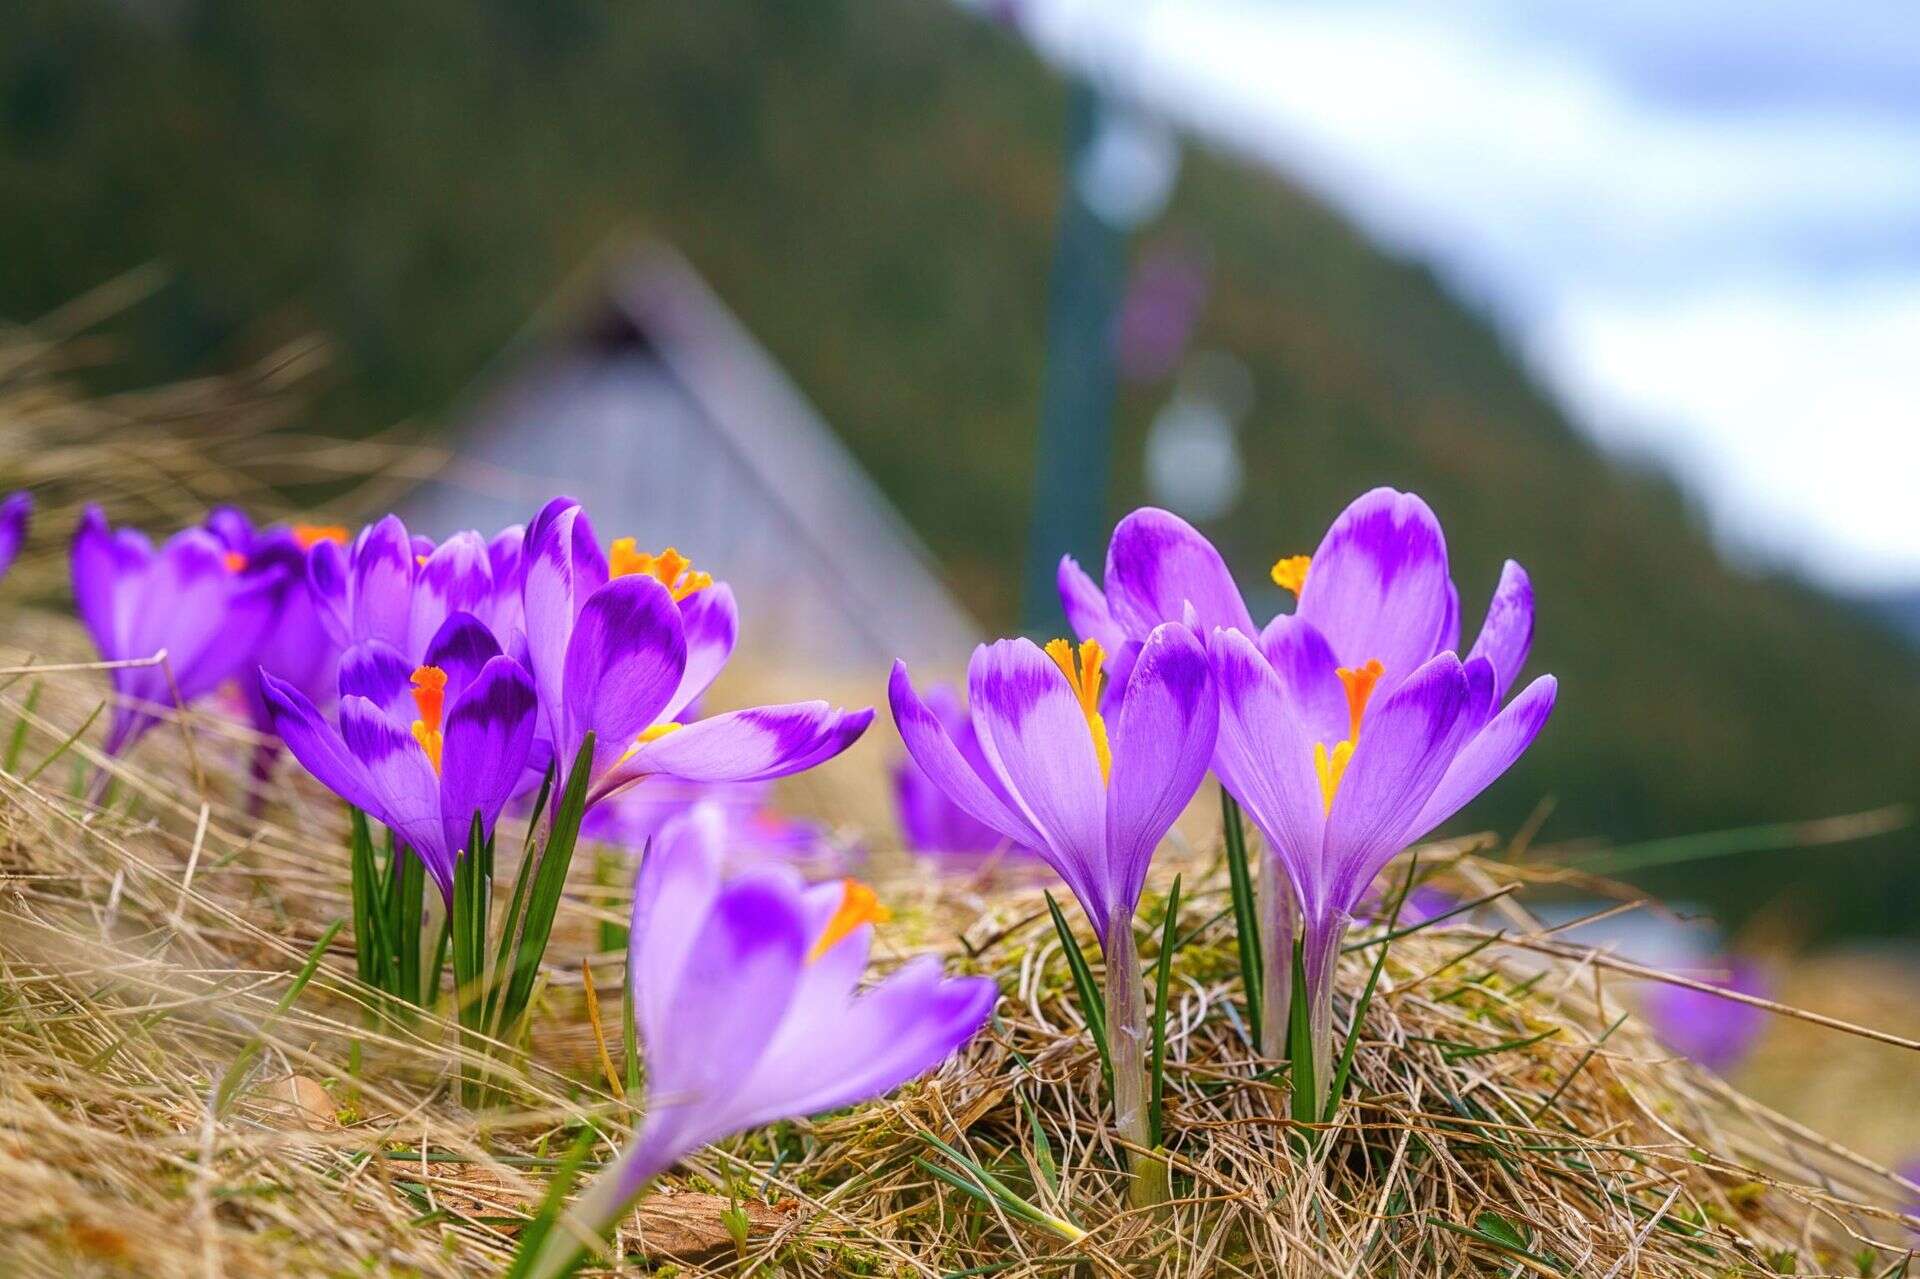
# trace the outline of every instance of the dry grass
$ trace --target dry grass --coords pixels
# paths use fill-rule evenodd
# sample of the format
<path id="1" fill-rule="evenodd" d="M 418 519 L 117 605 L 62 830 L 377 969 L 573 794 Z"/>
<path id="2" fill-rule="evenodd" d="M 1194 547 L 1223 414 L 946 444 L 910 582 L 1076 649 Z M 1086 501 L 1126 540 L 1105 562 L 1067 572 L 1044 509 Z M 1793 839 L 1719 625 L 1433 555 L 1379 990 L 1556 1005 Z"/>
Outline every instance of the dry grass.
<path id="1" fill-rule="evenodd" d="M 1170 875 L 1185 874 L 1169 1028 L 1166 1123 L 1177 1202 L 1156 1215 L 1126 1211 L 1121 1155 L 1103 1121 L 1098 1067 L 1035 884 L 1014 875 L 940 879 L 902 855 L 876 854 L 873 876 L 897 910 L 876 963 L 929 947 L 1000 979 L 1006 996 L 987 1035 L 935 1076 L 865 1108 L 752 1134 L 695 1157 L 617 1242 L 685 1274 L 824 1276 L 1897 1275 L 1918 1222 L 1898 1215 L 1911 1188 L 1661 1052 L 1626 1012 L 1635 978 L 1613 958 L 1559 942 L 1509 894 L 1472 915 L 1395 941 L 1359 1046 L 1350 1106 L 1310 1149 L 1244 1039 L 1224 880 L 1211 847 L 1174 841 L 1141 913 L 1156 932 Z M 563 908 L 530 1053 L 507 1072 L 508 1104 L 474 1115 L 452 1100 L 453 1034 L 441 1018 L 392 1019 L 355 983 L 344 937 L 288 1008 L 278 1008 L 317 938 L 347 913 L 343 820 L 330 799 L 284 773 L 264 821 L 246 818 L 235 783 L 247 736 L 209 712 L 155 735 L 124 768 L 104 810 L 76 799 L 90 735 L 67 744 L 105 693 L 98 671 L 22 671 L 85 657 L 75 628 L 51 614 L 10 609 L 0 676 L 0 1274 L 134 1276 L 472 1276 L 497 1270 L 557 1158 L 586 1126 L 601 1132 L 589 1158 L 606 1159 L 633 1116 L 602 1079 L 582 997 L 581 963 L 593 961 L 603 998 L 618 996 L 618 957 L 591 954 L 601 892 L 583 880 Z M 0 380 L 0 467 L 66 494 L 111 494 L 118 512 L 177 520 L 210 499 L 273 500 L 267 456 L 352 469 L 322 443 L 291 455 L 260 442 L 272 400 L 247 383 L 88 406 L 58 393 L 56 345 Z M 1075 1245 L 1031 1231 L 926 1172 L 944 1161 L 922 1138 L 937 1135 L 1089 1234 Z M 1531 873 L 1459 845 L 1428 850 L 1425 861 L 1470 896 L 1526 886 Z M 754 1227 L 736 1252 L 709 1194 L 742 1197 Z M 1359 989 L 1371 952 L 1344 959 L 1341 989 Z M 67 449 L 77 470 L 49 472 L 45 449 Z M 38 541 L 54 546 L 64 515 L 49 510 Z M 42 446 L 14 454 L 18 423 Z M 1807 1026 L 1830 1044 L 1848 1032 Z"/>

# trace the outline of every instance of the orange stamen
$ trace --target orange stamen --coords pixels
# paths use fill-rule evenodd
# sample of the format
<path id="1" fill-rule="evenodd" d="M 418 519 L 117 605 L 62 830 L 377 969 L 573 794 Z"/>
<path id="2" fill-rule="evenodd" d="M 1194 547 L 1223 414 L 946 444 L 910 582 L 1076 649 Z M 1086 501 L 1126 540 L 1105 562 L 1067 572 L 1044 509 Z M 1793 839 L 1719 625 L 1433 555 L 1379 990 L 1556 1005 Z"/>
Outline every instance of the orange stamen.
<path id="1" fill-rule="evenodd" d="M 843 893 L 841 902 L 808 955 L 809 963 L 818 960 L 835 945 L 863 925 L 883 923 L 891 918 L 891 912 L 880 903 L 874 889 L 859 881 L 850 878 L 843 880 Z"/>
<path id="2" fill-rule="evenodd" d="M 1311 557 L 1306 554 L 1280 558 L 1271 568 L 1271 578 L 1275 584 L 1298 597 L 1303 589 L 1309 569 Z"/>
<path id="3" fill-rule="evenodd" d="M 247 556 L 240 552 L 231 550 L 224 553 L 223 561 L 225 568 L 231 573 L 239 573 L 247 567 L 248 561 Z"/>
<path id="4" fill-rule="evenodd" d="M 297 523 L 292 525 L 290 530 L 297 544 L 304 550 L 309 550 L 321 542 L 328 541 L 343 543 L 348 539 L 348 531 L 344 526 Z"/>
<path id="5" fill-rule="evenodd" d="M 1350 716 L 1350 729 L 1349 740 L 1357 743 L 1363 716 L 1369 700 L 1385 670 L 1379 660 L 1371 659 L 1359 668 L 1338 668 L 1336 672 L 1345 689 Z"/>
<path id="6" fill-rule="evenodd" d="M 613 577 L 641 574 L 653 577 L 668 589 L 673 599 L 680 601 L 713 583 L 711 574 L 691 570 L 691 561 L 672 547 L 668 547 L 658 555 L 638 551 L 635 537 L 616 539 L 609 547 L 609 574 Z"/>
<path id="7" fill-rule="evenodd" d="M 440 772 L 444 742 L 442 722 L 447 674 L 440 667 L 420 666 L 411 675 L 412 696 L 420 717 L 412 725 L 413 736 L 425 752 L 436 774 Z"/>
<path id="8" fill-rule="evenodd" d="M 1077 653 L 1078 666 L 1076 671 L 1075 650 L 1067 639 L 1057 638 L 1046 644 L 1045 651 L 1061 670 L 1073 690 L 1088 725 L 1104 784 L 1111 776 L 1111 752 L 1106 728 L 1099 706 L 1104 649 L 1095 639 L 1082 640 Z"/>

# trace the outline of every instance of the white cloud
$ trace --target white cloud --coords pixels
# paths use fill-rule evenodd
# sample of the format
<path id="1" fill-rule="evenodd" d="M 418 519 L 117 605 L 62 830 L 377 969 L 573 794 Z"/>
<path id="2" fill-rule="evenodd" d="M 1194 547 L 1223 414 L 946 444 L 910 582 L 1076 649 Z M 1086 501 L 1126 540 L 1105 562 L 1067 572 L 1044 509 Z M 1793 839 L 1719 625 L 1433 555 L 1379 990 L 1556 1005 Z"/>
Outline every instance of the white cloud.
<path id="1" fill-rule="evenodd" d="M 1663 6 L 1628 7 L 1600 26 L 1494 0 L 1448 10 L 1391 0 L 1325 6 L 1238 0 L 1040 0 L 1031 29 L 1055 55 L 1132 85 L 1172 116 L 1297 174 L 1389 243 L 1427 257 L 1469 292 L 1495 302 L 1570 406 L 1601 438 L 1644 446 L 1675 462 L 1729 535 L 1848 587 L 1920 580 L 1920 535 L 1898 513 L 1920 481 L 1920 144 L 1920 96 L 1851 91 L 1848 45 L 1832 36 L 1838 13 L 1803 5 L 1800 16 L 1823 32 L 1804 66 L 1782 61 L 1775 47 L 1715 46 L 1696 24 L 1670 22 Z M 1882 84 L 1920 55 L 1920 42 L 1870 37 L 1887 11 L 1860 29 L 1858 65 Z M 1684 93 L 1694 65 L 1708 106 Z"/>

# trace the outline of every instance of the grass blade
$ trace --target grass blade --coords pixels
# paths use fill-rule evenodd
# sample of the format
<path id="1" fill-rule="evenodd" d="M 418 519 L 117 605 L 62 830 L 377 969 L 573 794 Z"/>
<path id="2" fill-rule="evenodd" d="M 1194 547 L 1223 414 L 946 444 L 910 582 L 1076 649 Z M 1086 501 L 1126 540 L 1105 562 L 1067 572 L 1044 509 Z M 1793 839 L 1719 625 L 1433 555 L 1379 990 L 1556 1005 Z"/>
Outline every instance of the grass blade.
<path id="1" fill-rule="evenodd" d="M 1223 828 L 1232 907 L 1235 920 L 1237 946 L 1246 1001 L 1246 1020 L 1252 1042 L 1257 1045 L 1262 1042 L 1262 1000 L 1263 978 L 1258 913 L 1250 877 L 1241 811 L 1235 799 L 1222 786 L 1221 793 Z"/>
<path id="2" fill-rule="evenodd" d="M 1329 1087 L 1323 1122 L 1333 1122 L 1347 1082 L 1363 1023 L 1383 969 L 1389 945 L 1383 943 L 1378 949 L 1367 981 L 1352 1011 L 1349 1030 Z M 1387 939 L 1393 936 L 1400 914 L 1416 880 L 1420 856 L 1417 851 L 1412 856 L 1407 874 L 1389 909 L 1386 920 Z"/>
<path id="3" fill-rule="evenodd" d="M 1163 1143 L 1164 1072 L 1169 985 L 1172 954 L 1177 943 L 1176 928 L 1180 898 L 1181 878 L 1176 874 L 1169 896 L 1163 921 L 1160 955 L 1156 975 L 1156 992 L 1150 1061 L 1149 1126 L 1151 1147 L 1158 1148 Z"/>
<path id="4" fill-rule="evenodd" d="M 29 720 L 36 709 L 42 690 L 42 682 L 36 679 L 29 689 L 21 714 L 17 718 L 9 739 L 4 762 L 4 771 L 10 774 L 16 772 L 19 760 L 23 752 L 29 729 Z"/>
<path id="5" fill-rule="evenodd" d="M 1321 1109 L 1315 1076 L 1304 964 L 1304 937 L 1296 937 L 1292 955 L 1292 992 L 1289 1023 L 1289 1050 L 1293 1071 L 1290 1109 L 1295 1120 L 1312 1123 L 1319 1121 Z"/>
<path id="6" fill-rule="evenodd" d="M 535 1216 L 522 1233 L 517 1252 L 503 1279 L 524 1279 L 554 1228 L 595 1138 L 595 1130 L 590 1126 L 584 1128 L 556 1173 Z M 576 1260 L 561 1273 L 568 1273 L 579 1265 Z"/>
<path id="7" fill-rule="evenodd" d="M 1112 1093 L 1112 1067 L 1108 1043 L 1103 999 L 1082 951 L 1064 915 L 1049 891 L 1044 896 L 1076 988 L 1082 1013 L 1099 1054 L 1103 1076 L 1108 1093 Z"/>
<path id="8" fill-rule="evenodd" d="M 350 886 L 352 902 L 357 974 L 363 982 L 382 992 L 393 993 L 392 973 L 393 941 L 387 934 L 383 902 L 385 889 L 379 867 L 375 860 L 371 831 L 366 813 L 350 806 Z"/>
<path id="9" fill-rule="evenodd" d="M 554 768 L 550 766 L 544 776 L 534 804 L 513 890 L 502 923 L 490 976 L 486 1000 L 484 1026 L 495 1027 L 499 1002 L 504 990 L 506 972 L 535 861 L 534 848 L 540 815 L 545 812 L 555 776 Z"/>
<path id="10" fill-rule="evenodd" d="M 595 736 L 588 732 L 573 763 L 566 786 L 552 820 L 549 835 L 532 874 L 521 927 L 496 1025 L 496 1035 L 507 1040 L 518 1024 L 532 994 L 540 963 L 544 955 L 576 845 L 590 781 L 595 747 Z"/>
<path id="11" fill-rule="evenodd" d="M 216 1117 L 224 1115 L 240 1082 L 264 1045 L 266 1035 L 276 1020 L 290 1008 L 314 976 L 328 947 L 343 927 L 346 920 L 337 920 L 323 932 L 310 951 L 303 965 L 272 1011 L 246 1043 L 222 1077 L 215 1093 L 213 1108 Z"/>

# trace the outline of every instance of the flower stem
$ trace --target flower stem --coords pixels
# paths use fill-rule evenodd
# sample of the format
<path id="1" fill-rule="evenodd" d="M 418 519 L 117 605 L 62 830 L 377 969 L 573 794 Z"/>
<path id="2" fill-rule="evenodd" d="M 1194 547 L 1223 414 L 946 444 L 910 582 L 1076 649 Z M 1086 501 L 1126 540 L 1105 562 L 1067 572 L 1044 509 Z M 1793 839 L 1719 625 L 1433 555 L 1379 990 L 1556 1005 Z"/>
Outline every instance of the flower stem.
<path id="1" fill-rule="evenodd" d="M 1263 967 L 1260 1055 L 1276 1062 L 1289 1060 L 1289 1017 L 1292 1001 L 1292 960 L 1299 923 L 1291 885 L 1275 856 L 1266 857 L 1257 883 L 1260 924 L 1266 957 Z"/>
<path id="2" fill-rule="evenodd" d="M 1122 1139 L 1142 1152 L 1154 1149 L 1148 1110 L 1146 1058 L 1149 1043 L 1143 995 L 1143 976 L 1130 919 L 1114 919 L 1105 942 L 1106 1024 L 1112 1068 L 1115 1127 Z M 1165 1163 L 1148 1155 L 1135 1155 L 1130 1159 L 1133 1175 L 1129 1198 L 1134 1207 L 1152 1206 L 1164 1200 L 1166 1193 Z"/>

